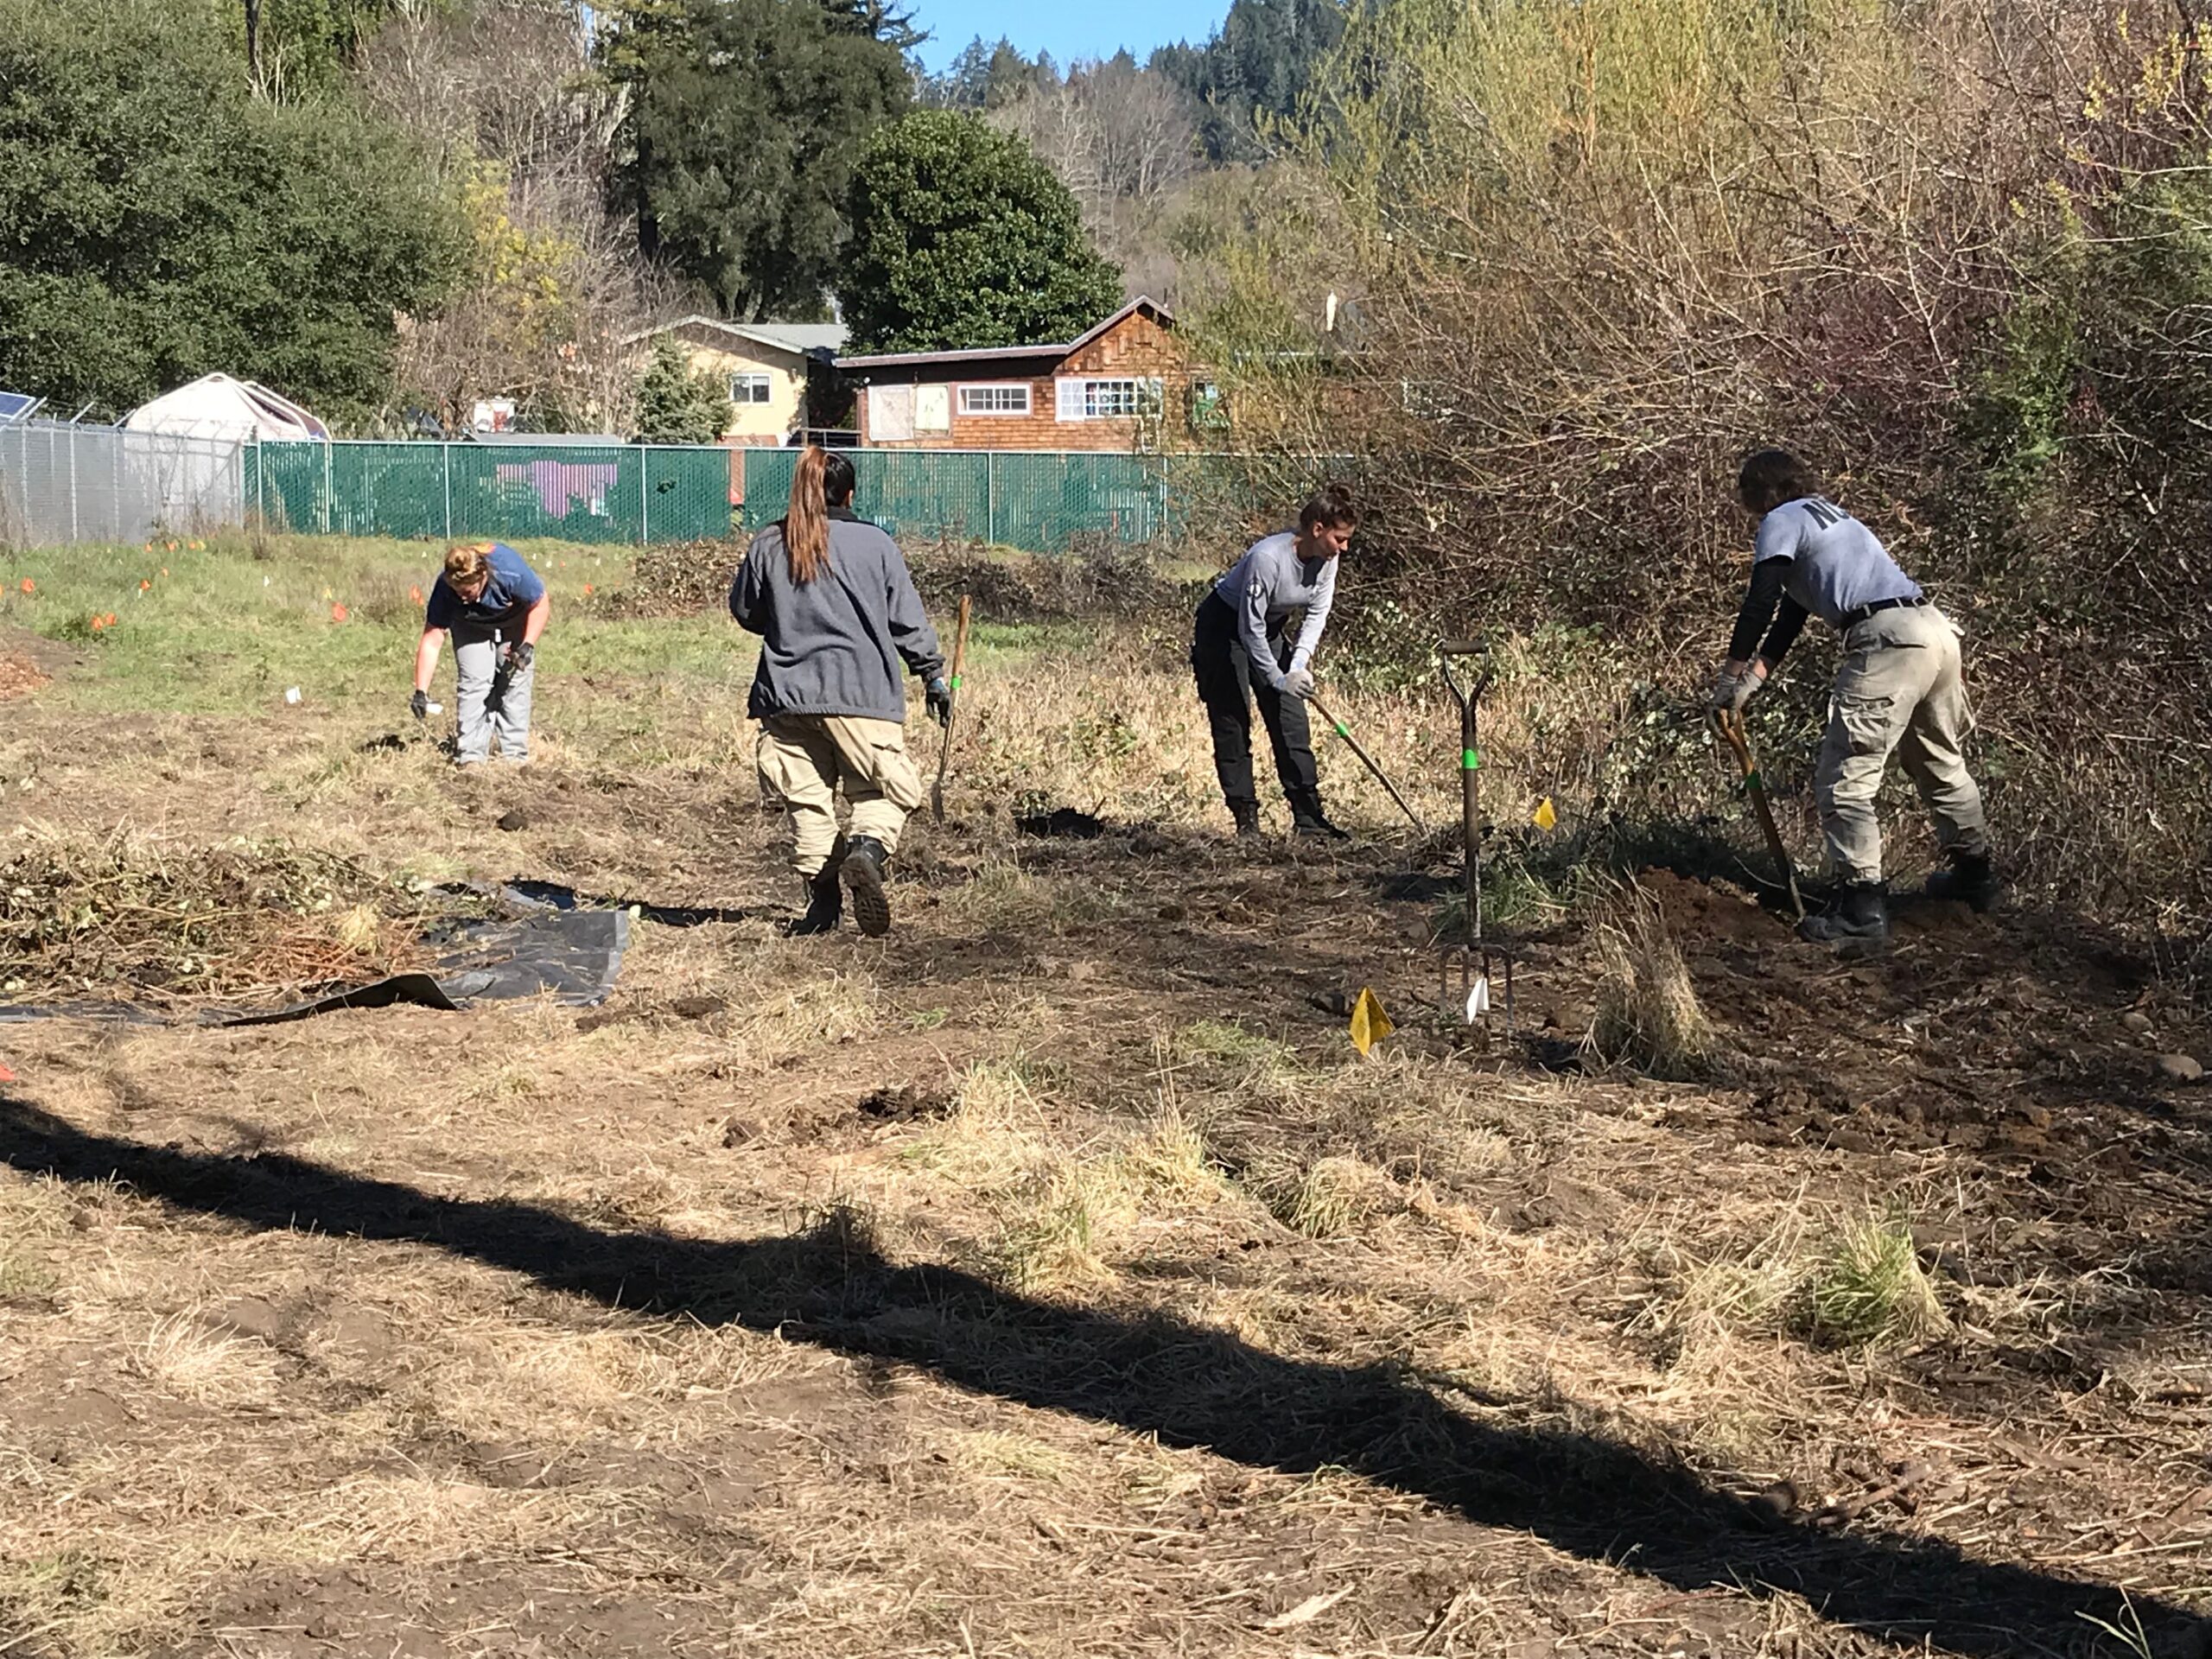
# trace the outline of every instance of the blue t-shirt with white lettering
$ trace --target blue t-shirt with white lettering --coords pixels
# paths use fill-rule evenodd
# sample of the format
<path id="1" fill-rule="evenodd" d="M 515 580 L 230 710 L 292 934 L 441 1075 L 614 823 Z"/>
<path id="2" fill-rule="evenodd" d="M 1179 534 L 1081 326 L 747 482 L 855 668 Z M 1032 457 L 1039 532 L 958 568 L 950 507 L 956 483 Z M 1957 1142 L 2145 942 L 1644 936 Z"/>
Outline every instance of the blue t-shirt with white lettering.
<path id="1" fill-rule="evenodd" d="M 1792 561 L 1784 591 L 1806 611 L 1836 627 L 1845 615 L 1872 603 L 1923 598 L 1922 590 L 1902 571 L 1872 531 L 1824 497 L 1808 495 L 1776 507 L 1763 517 L 1756 532 L 1754 565 L 1778 557 Z"/>
<path id="2" fill-rule="evenodd" d="M 518 628 L 525 613 L 547 594 L 544 583 L 513 548 L 503 543 L 492 543 L 486 556 L 490 575 L 484 591 L 475 601 L 463 601 L 442 574 L 437 579 L 427 603 L 425 627 L 449 630 L 462 624 L 489 629 Z"/>

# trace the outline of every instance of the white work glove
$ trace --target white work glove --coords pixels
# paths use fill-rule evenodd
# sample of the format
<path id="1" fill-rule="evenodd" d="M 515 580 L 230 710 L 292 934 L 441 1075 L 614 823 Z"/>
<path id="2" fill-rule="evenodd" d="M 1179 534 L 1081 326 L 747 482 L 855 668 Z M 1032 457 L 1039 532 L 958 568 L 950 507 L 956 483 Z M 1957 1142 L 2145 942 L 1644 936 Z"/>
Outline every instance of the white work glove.
<path id="1" fill-rule="evenodd" d="M 1715 712 L 1740 712 L 1764 684 L 1764 676 L 1759 664 L 1755 661 L 1738 673 L 1731 673 L 1725 664 L 1718 672 L 1707 702 L 1707 708 Z"/>
<path id="2" fill-rule="evenodd" d="M 1294 668 L 1286 672 L 1281 689 L 1287 695 L 1301 701 L 1310 698 L 1315 688 L 1315 679 L 1309 669 Z"/>

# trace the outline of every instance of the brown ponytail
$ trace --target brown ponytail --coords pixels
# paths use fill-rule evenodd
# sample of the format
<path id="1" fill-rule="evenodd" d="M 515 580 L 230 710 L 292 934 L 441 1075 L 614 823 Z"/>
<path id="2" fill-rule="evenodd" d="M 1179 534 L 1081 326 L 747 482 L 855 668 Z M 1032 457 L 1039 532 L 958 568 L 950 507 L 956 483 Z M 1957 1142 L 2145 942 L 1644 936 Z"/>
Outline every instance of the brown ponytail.
<path id="1" fill-rule="evenodd" d="M 813 582 L 829 563 L 829 535 L 824 479 L 829 456 L 820 446 L 808 445 L 800 454 L 793 472 L 787 513 L 782 526 L 791 580 L 802 586 Z"/>

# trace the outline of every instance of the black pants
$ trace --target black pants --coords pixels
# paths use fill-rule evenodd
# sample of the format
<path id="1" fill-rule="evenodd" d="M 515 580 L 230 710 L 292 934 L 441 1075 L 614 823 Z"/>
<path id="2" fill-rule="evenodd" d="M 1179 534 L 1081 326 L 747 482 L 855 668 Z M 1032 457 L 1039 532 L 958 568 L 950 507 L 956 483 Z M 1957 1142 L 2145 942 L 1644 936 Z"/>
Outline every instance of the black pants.
<path id="1" fill-rule="evenodd" d="M 1210 593 L 1197 612 L 1191 658 L 1198 694 L 1208 710 L 1217 772 L 1226 802 L 1256 802 L 1251 751 L 1252 699 L 1255 698 L 1273 748 L 1278 778 L 1294 810 L 1318 804 L 1318 775 L 1305 703 L 1273 688 L 1266 670 L 1250 660 L 1238 632 L 1235 611 L 1217 593 Z M 1278 669 L 1287 668 L 1291 646 L 1280 627 L 1267 639 Z"/>

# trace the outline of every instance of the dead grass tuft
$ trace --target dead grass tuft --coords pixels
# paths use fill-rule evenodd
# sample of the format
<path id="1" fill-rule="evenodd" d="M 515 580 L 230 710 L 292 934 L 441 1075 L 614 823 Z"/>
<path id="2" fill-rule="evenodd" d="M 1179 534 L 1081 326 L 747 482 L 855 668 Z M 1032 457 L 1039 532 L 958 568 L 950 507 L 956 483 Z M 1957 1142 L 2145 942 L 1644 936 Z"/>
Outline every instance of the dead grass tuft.
<path id="1" fill-rule="evenodd" d="M 1602 962 L 1589 1040 L 1591 1047 L 1608 1063 L 1634 1066 L 1656 1077 L 1691 1082 L 1713 1079 L 1722 1068 L 1723 1046 L 1702 1008 L 1681 953 L 1656 906 L 1639 899 L 1632 903 L 1624 921 L 1603 925 L 1597 934 Z"/>

